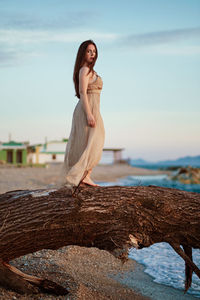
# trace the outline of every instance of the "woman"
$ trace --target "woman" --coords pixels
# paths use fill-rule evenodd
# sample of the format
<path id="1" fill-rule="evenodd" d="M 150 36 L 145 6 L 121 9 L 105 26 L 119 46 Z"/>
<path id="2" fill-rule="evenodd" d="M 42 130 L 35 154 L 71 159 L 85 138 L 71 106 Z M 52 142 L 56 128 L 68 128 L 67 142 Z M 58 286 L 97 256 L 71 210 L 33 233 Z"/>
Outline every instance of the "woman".
<path id="1" fill-rule="evenodd" d="M 97 165 L 101 157 L 104 143 L 104 136 L 105 136 L 103 120 L 100 114 L 100 95 L 103 84 L 103 82 L 101 78 L 93 69 L 98 56 L 98 52 L 95 43 L 91 40 L 86 40 L 79 47 L 74 68 L 73 78 L 76 94 L 79 100 L 74 110 L 71 131 L 69 139 L 67 143 L 63 168 L 64 168 L 65 183 L 71 185 L 77 186 L 81 182 L 88 185 L 97 186 L 90 177 L 93 167 Z"/>

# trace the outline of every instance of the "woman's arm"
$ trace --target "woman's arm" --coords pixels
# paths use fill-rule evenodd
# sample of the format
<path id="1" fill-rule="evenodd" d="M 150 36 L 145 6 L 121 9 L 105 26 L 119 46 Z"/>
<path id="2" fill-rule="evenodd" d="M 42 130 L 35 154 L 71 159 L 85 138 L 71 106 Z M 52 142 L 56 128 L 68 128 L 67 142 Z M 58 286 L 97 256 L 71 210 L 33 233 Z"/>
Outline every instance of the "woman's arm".
<path id="1" fill-rule="evenodd" d="M 84 109 L 86 114 L 88 125 L 92 127 L 95 127 L 95 121 L 94 116 L 93 116 L 89 105 L 87 93 L 87 89 L 89 81 L 89 76 L 88 72 L 89 68 L 87 67 L 83 67 L 80 69 L 79 76 L 79 86 L 80 100 L 82 101 Z"/>

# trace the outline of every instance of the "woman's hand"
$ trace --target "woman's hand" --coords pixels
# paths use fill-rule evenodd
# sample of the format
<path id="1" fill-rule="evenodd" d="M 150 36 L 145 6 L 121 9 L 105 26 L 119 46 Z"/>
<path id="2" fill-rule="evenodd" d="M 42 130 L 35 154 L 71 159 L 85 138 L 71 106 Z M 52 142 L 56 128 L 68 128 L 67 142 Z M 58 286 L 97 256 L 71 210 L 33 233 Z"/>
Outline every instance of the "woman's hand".
<path id="1" fill-rule="evenodd" d="M 88 114 L 87 117 L 88 126 L 93 127 L 95 127 L 96 123 L 95 125 L 95 120 L 93 115 L 92 114 Z"/>

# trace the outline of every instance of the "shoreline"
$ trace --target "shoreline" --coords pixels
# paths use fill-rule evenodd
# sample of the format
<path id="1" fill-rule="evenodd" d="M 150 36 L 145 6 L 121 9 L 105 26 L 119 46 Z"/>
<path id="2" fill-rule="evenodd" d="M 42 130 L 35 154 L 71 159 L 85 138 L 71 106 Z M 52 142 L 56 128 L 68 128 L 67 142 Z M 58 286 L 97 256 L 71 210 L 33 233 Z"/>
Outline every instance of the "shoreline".
<path id="1" fill-rule="evenodd" d="M 35 189 L 56 188 L 61 174 L 62 163 L 49 163 L 46 168 L 30 167 L 14 167 L 0 166 L 0 194 L 8 191 L 21 189 L 24 190 L 31 189 Z M 95 181 L 100 182 L 116 182 L 118 179 L 133 175 L 133 176 L 158 175 L 164 174 L 169 175 L 171 174 L 171 171 L 153 170 L 141 168 L 133 167 L 127 164 L 112 164 L 110 165 L 102 164 L 96 166 L 93 170 L 91 178 Z"/>
<path id="2" fill-rule="evenodd" d="M 174 287 L 167 285 L 155 282 L 153 277 L 147 273 L 145 271 L 145 266 L 142 264 L 133 259 L 134 263 L 135 263 L 135 267 L 134 271 L 128 271 L 121 274 L 116 275 L 112 276 L 113 278 L 122 284 L 123 284 L 144 296 L 149 297 L 153 300 L 159 300 L 163 298 L 163 299 L 168 300 L 178 300 L 182 299 L 191 300 L 199 299 L 199 297 L 193 295 L 188 293 L 184 294 L 184 290 L 174 288 Z"/>
<path id="3" fill-rule="evenodd" d="M 170 176 L 172 172 L 168 170 L 155 170 L 147 169 L 143 168 L 133 167 L 125 163 L 121 164 L 111 164 L 113 165 L 101 164 L 97 165 L 93 170 L 92 175 L 93 180 L 100 182 L 114 182 L 118 180 L 119 179 L 129 176 L 143 176 L 152 175 L 150 176 L 157 175 L 165 174 Z"/>
<path id="4" fill-rule="evenodd" d="M 90 248 L 75 246 L 68 246 L 55 250 L 43 250 L 20 257 L 12 261 L 12 265 L 18 268 L 25 273 L 49 279 L 56 282 L 69 290 L 70 294 L 63 296 L 58 296 L 51 294 L 42 293 L 31 295 L 22 295 L 10 290 L 6 290 L 0 286 L 0 300 L 10 300 L 17 299 L 21 300 L 32 299 L 38 300 L 42 299 L 47 300 L 52 300 L 56 299 L 63 300 L 118 300 L 158 300 L 162 299 L 169 300 L 180 300 L 178 299 L 194 300 L 198 298 L 181 290 L 162 284 L 154 282 L 154 278 L 145 272 L 145 266 L 130 258 L 124 264 L 118 259 L 108 252 L 97 248 Z"/>

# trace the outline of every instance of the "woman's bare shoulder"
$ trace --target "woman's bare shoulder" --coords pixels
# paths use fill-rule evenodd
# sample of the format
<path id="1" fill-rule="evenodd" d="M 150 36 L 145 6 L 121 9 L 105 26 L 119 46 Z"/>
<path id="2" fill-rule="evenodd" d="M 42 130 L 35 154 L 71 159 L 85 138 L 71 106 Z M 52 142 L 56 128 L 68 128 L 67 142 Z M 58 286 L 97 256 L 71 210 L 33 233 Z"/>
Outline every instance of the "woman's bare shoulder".
<path id="1" fill-rule="evenodd" d="M 86 66 L 82 66 L 79 71 L 79 76 L 82 75 L 87 76 L 85 75 L 90 75 L 88 73 L 90 69 L 88 69 L 90 68 Z"/>

